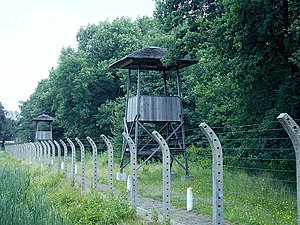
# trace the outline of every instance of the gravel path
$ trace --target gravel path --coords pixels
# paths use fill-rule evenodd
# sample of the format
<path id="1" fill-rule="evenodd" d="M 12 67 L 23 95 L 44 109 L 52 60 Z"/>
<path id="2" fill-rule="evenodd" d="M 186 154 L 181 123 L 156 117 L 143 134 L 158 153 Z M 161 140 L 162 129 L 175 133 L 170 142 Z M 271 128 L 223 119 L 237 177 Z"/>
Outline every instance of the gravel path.
<path id="1" fill-rule="evenodd" d="M 172 225 L 209 225 L 213 224 L 212 222 L 212 218 L 194 213 L 193 211 L 188 211 L 184 210 L 171 206 L 170 211 L 170 221 Z M 137 201 L 137 215 L 141 217 L 146 222 L 151 223 L 154 217 L 157 216 L 159 222 L 164 222 L 163 215 L 163 203 L 155 200 L 138 196 Z M 97 189 L 103 192 L 109 191 L 109 186 L 102 184 L 98 184 Z M 89 180 L 86 180 L 86 187 L 90 187 L 91 184 Z M 80 177 L 76 175 L 76 183 L 80 183 Z M 67 176 L 71 178 L 70 174 Z"/>
<path id="2" fill-rule="evenodd" d="M 183 209 L 177 209 L 176 207 L 172 206 L 171 205 L 170 212 L 170 220 L 172 225 L 209 225 L 213 224 L 212 222 L 212 218 L 211 218 L 207 216 L 199 215 L 191 211 L 181 210 Z M 164 221 L 163 216 L 163 204 L 162 202 L 147 198 L 145 198 L 138 196 L 137 201 L 137 215 L 144 219 L 147 222 L 151 223 L 155 215 L 153 214 L 157 214 L 158 218 L 158 221 L 162 222 Z M 97 190 L 98 189 L 102 191 L 108 191 L 109 187 L 105 185 L 101 184 L 98 184 Z"/>
<path id="3" fill-rule="evenodd" d="M 204 216 L 198 215 L 191 211 L 181 210 L 178 209 L 172 206 L 171 205 L 170 212 L 170 216 L 171 224 L 174 225 L 201 225 L 209 225 L 213 224 L 212 219 L 206 216 Z M 162 202 L 161 202 L 146 198 L 138 197 L 137 206 L 137 214 L 143 218 L 145 218 L 145 220 L 150 222 L 153 216 L 154 210 L 158 213 L 159 221 L 163 221 L 163 217 L 162 213 L 163 209 L 163 205 Z"/>

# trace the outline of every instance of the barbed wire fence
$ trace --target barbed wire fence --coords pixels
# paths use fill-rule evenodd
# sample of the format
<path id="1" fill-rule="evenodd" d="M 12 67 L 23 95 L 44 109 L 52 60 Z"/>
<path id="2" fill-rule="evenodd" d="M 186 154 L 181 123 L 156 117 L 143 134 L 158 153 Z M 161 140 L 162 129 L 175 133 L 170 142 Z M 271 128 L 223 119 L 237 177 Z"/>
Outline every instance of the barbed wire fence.
<path id="1" fill-rule="evenodd" d="M 240 126 L 216 127 L 211 127 L 220 141 L 223 151 L 223 173 L 224 179 L 222 183 L 224 190 L 221 197 L 224 202 L 223 212 L 225 221 L 244 221 L 244 223 L 271 224 L 277 224 L 279 217 L 289 224 L 296 224 L 300 222 L 297 216 L 297 184 L 295 148 L 284 127 L 277 121 Z M 190 177 L 185 177 L 184 171 L 175 162 L 170 172 L 171 180 L 171 204 L 186 208 L 186 194 L 185 190 L 189 187 L 193 187 L 194 211 L 205 214 L 213 214 L 213 198 L 212 151 L 207 138 L 200 128 L 186 130 L 190 173 Z M 163 200 L 162 175 L 162 168 L 159 163 L 159 159 L 154 159 L 138 169 L 137 174 L 138 183 L 137 196 L 147 197 L 159 200 Z M 42 163 L 48 162 L 49 152 L 46 145 L 40 145 L 40 148 L 47 148 L 37 150 L 36 144 L 23 144 L 16 146 L 7 146 L 7 150 L 13 155 L 27 160 Z M 107 157 L 107 147 L 101 137 L 93 137 L 98 153 L 102 157 Z M 113 144 L 116 165 L 122 148 L 122 137 Z M 85 149 L 86 158 L 92 157 L 92 147 L 87 139 L 80 139 Z M 76 161 L 80 163 L 80 147 L 73 138 L 76 149 Z M 86 178 L 92 181 L 96 177 L 89 173 L 85 173 Z M 93 165 L 86 165 L 85 170 L 93 170 L 95 160 Z M 71 146 L 66 142 L 69 155 L 71 152 Z M 70 171 L 72 162 L 69 156 L 68 166 Z M 114 175 L 116 176 L 118 166 L 114 166 Z M 81 172 L 82 167 L 78 166 L 77 174 Z M 159 210 L 154 204 L 152 211 Z M 129 165 L 126 171 L 130 175 Z M 100 180 L 109 185 L 109 181 Z M 158 143 L 150 143 L 155 147 Z"/>

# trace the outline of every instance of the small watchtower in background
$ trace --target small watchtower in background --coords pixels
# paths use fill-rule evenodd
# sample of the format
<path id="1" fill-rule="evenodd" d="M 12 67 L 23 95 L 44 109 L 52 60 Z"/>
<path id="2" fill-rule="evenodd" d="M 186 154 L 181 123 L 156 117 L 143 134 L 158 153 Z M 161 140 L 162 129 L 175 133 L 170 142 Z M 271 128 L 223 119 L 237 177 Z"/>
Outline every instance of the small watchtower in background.
<path id="1" fill-rule="evenodd" d="M 54 120 L 54 118 L 48 115 L 42 114 L 32 119 L 32 121 L 34 121 L 36 122 L 36 126 L 35 141 L 50 140 L 52 140 L 52 124 Z"/>
<path id="2" fill-rule="evenodd" d="M 172 65 L 168 66 L 163 65 L 161 60 L 167 53 L 167 49 L 156 47 L 152 47 L 139 50 L 132 53 L 119 60 L 110 66 L 110 68 L 128 69 L 126 103 L 124 123 L 124 132 L 128 133 L 135 142 L 137 150 L 138 157 L 143 160 L 139 167 L 151 159 L 155 155 L 162 155 L 161 150 L 157 145 L 152 136 L 151 131 L 156 130 L 165 138 L 169 146 L 172 159 L 178 163 L 188 174 L 188 165 L 186 153 L 184 122 L 182 102 L 181 83 L 179 72 L 180 69 L 197 63 L 198 61 L 186 57 L 179 60 Z M 120 172 L 123 173 L 123 169 L 130 163 L 125 157 L 129 152 L 126 141 L 123 138 L 122 154 L 121 159 Z M 184 155 L 185 163 L 180 162 L 176 157 L 178 155 Z M 156 86 L 155 91 L 148 88 Z M 132 72 L 137 71 L 133 75 Z"/>

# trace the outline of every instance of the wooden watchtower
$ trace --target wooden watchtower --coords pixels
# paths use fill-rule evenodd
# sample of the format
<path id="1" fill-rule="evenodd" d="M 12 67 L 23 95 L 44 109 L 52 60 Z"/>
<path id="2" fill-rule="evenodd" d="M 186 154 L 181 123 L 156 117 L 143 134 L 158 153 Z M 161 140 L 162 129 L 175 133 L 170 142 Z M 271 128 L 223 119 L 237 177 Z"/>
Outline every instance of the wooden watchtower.
<path id="1" fill-rule="evenodd" d="M 178 60 L 175 65 L 167 66 L 163 65 L 161 59 L 167 54 L 167 50 L 159 47 L 152 47 L 139 50 L 132 53 L 112 64 L 110 68 L 128 69 L 127 85 L 126 104 L 124 123 L 124 131 L 129 134 L 135 142 L 138 157 L 144 161 L 139 165 L 141 166 L 148 161 L 155 155 L 161 155 L 161 150 L 152 138 L 151 131 L 155 129 L 160 132 L 167 142 L 170 149 L 172 160 L 176 161 L 188 174 L 188 166 L 186 150 L 184 123 L 181 88 L 181 83 L 179 73 L 179 69 L 189 66 L 199 61 L 186 58 Z M 122 153 L 121 157 L 120 172 L 122 173 L 124 168 L 129 164 L 129 160 L 126 161 L 126 155 L 129 151 L 125 140 L 123 139 Z M 154 95 L 149 94 L 149 83 L 146 82 L 151 82 L 157 86 L 162 85 Z M 176 157 L 178 155 L 183 155 L 186 163 L 181 163 Z M 143 80 L 144 76 L 148 78 Z M 143 90 L 148 89 L 148 91 Z"/>
<path id="2" fill-rule="evenodd" d="M 52 123 L 54 120 L 54 118 L 48 115 L 43 114 L 41 115 L 36 117 L 32 119 L 32 120 L 36 122 L 36 126 L 35 141 L 50 140 L 52 140 Z"/>

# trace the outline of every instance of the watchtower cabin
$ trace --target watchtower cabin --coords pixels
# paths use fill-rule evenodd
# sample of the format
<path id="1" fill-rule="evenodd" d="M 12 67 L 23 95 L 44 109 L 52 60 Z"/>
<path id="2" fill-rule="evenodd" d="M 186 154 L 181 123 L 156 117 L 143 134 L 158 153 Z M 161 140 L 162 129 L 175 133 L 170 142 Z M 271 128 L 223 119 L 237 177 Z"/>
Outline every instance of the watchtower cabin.
<path id="1" fill-rule="evenodd" d="M 52 123 L 54 120 L 54 118 L 48 115 L 43 114 L 41 115 L 36 117 L 32 119 L 32 120 L 36 122 L 36 128 L 35 137 L 35 141 L 50 140 L 52 140 Z"/>
<path id="2" fill-rule="evenodd" d="M 164 66 L 161 60 L 167 54 L 167 50 L 159 47 L 151 47 L 136 51 L 128 55 L 111 65 L 110 68 L 128 69 L 127 84 L 126 105 L 124 123 L 124 132 L 128 133 L 135 142 L 138 156 L 141 161 L 139 168 L 153 157 L 161 155 L 161 150 L 158 145 L 154 140 L 151 133 L 155 128 L 166 140 L 170 149 L 172 160 L 177 162 L 188 174 L 188 166 L 186 150 L 184 123 L 181 88 L 181 82 L 179 72 L 180 69 L 197 63 L 199 61 L 186 58 L 179 59 L 174 65 L 168 66 Z M 129 151 L 126 141 L 123 139 L 122 153 L 121 157 L 120 172 L 123 173 L 123 169 L 129 164 L 130 160 L 126 156 Z M 182 154 L 186 163 L 181 163 L 176 157 Z"/>

